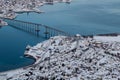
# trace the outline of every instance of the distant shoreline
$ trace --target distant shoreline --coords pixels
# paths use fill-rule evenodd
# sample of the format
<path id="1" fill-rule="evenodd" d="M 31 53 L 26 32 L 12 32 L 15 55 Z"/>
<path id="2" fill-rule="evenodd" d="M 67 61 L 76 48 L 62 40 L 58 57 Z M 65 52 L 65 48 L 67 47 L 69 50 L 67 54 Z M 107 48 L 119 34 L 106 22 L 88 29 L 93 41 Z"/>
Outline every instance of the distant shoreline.
<path id="1" fill-rule="evenodd" d="M 90 35 L 81 35 L 85 38 L 88 37 L 92 37 L 93 39 L 93 36 L 116 36 L 120 35 L 120 33 L 105 33 L 103 34 Z"/>
<path id="2" fill-rule="evenodd" d="M 40 13 L 44 13 L 44 11 L 41 11 L 39 8 L 42 6 L 49 4 L 49 5 L 53 5 L 55 3 L 70 3 L 72 1 L 70 0 L 63 0 L 61 1 L 46 2 L 46 0 L 44 3 L 44 1 L 40 3 L 42 4 L 38 6 L 38 8 L 35 7 L 31 9 L 27 8 L 26 9 L 26 10 L 21 9 L 18 11 L 13 9 L 14 15 L 10 16 L 9 17 L 3 14 L 0 14 L 0 18 L 2 18 L 15 19 L 17 16 L 17 14 L 26 13 L 34 12 L 40 14 Z"/>

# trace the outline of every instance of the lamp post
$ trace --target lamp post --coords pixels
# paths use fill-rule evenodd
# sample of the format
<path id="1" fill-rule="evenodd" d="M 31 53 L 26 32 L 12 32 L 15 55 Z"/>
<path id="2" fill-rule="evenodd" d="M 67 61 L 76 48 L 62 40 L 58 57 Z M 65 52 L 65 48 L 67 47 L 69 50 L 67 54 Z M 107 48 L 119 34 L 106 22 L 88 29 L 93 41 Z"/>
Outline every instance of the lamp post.
<path id="1" fill-rule="evenodd" d="M 80 34 L 76 34 L 76 42 L 77 40 L 76 45 L 76 49 L 79 49 L 79 46 Z"/>

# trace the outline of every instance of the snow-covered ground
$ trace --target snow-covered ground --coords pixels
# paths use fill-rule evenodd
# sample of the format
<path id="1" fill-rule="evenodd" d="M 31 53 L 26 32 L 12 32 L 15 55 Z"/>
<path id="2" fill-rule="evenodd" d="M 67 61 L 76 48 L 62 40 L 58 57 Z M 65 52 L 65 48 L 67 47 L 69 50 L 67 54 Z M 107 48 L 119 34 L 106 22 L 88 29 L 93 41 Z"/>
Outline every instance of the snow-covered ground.
<path id="1" fill-rule="evenodd" d="M 120 42 L 120 36 L 94 36 L 94 39 L 98 41 L 107 42 Z"/>
<path id="2" fill-rule="evenodd" d="M 33 65 L 28 67 L 2 73 L 0 73 L 0 80 L 24 80 L 120 80 L 120 41 L 119 36 L 114 37 L 100 36 L 96 36 L 92 38 L 88 37 L 88 38 L 79 37 L 77 36 L 73 37 L 61 36 L 55 36 L 46 41 L 39 43 L 35 46 L 31 47 L 25 51 L 25 55 L 31 56 L 35 58 L 37 60 L 36 61 Z M 116 39 L 117 37 L 117 41 Z"/>
<path id="3" fill-rule="evenodd" d="M 13 19 L 16 18 L 17 14 L 17 13 L 26 12 L 32 12 L 41 13 L 45 11 L 41 11 L 39 8 L 39 7 L 45 5 L 43 4 L 52 3 L 53 4 L 57 2 L 64 2 L 69 3 L 72 1 L 70 0 L 0 0 L 0 17 L 5 18 Z"/>

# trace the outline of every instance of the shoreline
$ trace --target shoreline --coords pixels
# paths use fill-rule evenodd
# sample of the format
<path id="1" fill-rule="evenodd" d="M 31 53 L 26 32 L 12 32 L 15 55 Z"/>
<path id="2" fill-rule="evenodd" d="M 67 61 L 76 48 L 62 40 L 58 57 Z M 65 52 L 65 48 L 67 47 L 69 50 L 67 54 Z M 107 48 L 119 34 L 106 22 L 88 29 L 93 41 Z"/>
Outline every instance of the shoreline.
<path id="1" fill-rule="evenodd" d="M 83 35 L 81 36 L 85 38 L 89 37 L 93 38 L 95 36 L 116 36 L 120 35 L 120 33 L 104 33 L 102 34 L 89 35 Z"/>
<path id="2" fill-rule="evenodd" d="M 29 68 L 34 66 L 35 65 L 39 63 L 37 62 L 41 59 L 38 59 L 34 56 L 29 54 L 25 54 L 24 52 L 24 57 L 31 59 L 33 59 L 35 61 L 29 65 L 24 66 L 19 68 L 9 70 L 0 72 L 0 74 L 7 73 L 13 71 L 19 70 L 20 68 L 20 70 L 23 69 Z M 82 35 L 82 37 L 86 38 L 90 37 L 93 38 L 95 36 L 102 36 L 100 37 L 104 36 L 109 37 L 107 36 L 112 37 L 119 36 L 120 34 L 118 33 L 106 33 L 108 34 L 103 34 L 89 35 L 84 36 L 86 35 Z M 45 39 L 45 41 L 46 41 L 46 40 Z"/>
<path id="3" fill-rule="evenodd" d="M 23 11 L 25 10 L 17 11 L 12 11 L 18 14 L 27 13 L 31 13 L 32 12 L 40 14 L 40 13 L 44 13 L 44 11 L 41 11 L 39 8 L 41 7 L 41 6 L 50 5 L 52 2 L 53 6 L 55 3 L 67 3 L 68 1 L 66 0 L 61 0 L 63 1 L 58 2 L 60 1 L 47 2 L 44 2 L 43 4 L 39 6 L 40 7 L 38 8 L 36 8 L 40 10 L 38 11 L 34 9 L 30 10 Z M 23 56 L 27 58 L 33 59 L 35 61 L 29 65 L 28 65 L 21 67 L 13 69 L 2 71 L 0 71 L 0 74 L 13 71 L 21 69 L 28 67 L 34 66 L 36 64 L 37 60 L 34 56 L 28 54 L 26 55 L 24 54 Z M 2 16 L 0 16 L 0 19 L 3 19 L 4 22 L 4 18 L 6 18 L 10 19 L 10 18 Z M 15 19 L 18 15 L 16 15 L 15 18 L 11 18 L 11 19 Z M 72 1 L 70 0 L 69 0 L 69 3 Z M 0 28 L 1 28 L 1 27 L 0 26 Z M 29 57 L 26 57 L 27 56 Z"/>
<path id="4" fill-rule="evenodd" d="M 5 76 L 8 78 L 10 78 L 15 75 L 18 75 L 22 73 L 26 72 L 26 69 L 30 69 L 32 67 L 36 65 L 37 59 L 33 56 L 28 54 L 24 54 L 24 57 L 31 59 L 33 59 L 35 61 L 29 65 L 24 66 L 19 68 L 9 70 L 0 72 L 0 80 L 3 76 L 3 80 L 5 80 L 6 80 L 6 78 L 4 79 L 4 75 Z M 15 73 L 13 75 L 10 73 Z"/>
<path id="5" fill-rule="evenodd" d="M 34 65 L 36 61 L 36 60 L 33 56 L 29 55 L 28 57 L 28 55 L 24 55 L 25 58 L 28 58 L 34 60 L 34 62 L 28 65 L 21 67 L 17 68 L 4 71 L 1 71 L 0 74 L 7 73 L 8 72 L 15 71 L 21 69 L 25 69 Z"/>
<path id="6" fill-rule="evenodd" d="M 18 78 L 20 78 L 20 76 L 27 77 L 29 77 L 25 75 L 29 75 L 29 73 L 33 74 L 34 73 L 36 74 L 34 76 L 41 74 L 43 74 L 38 71 L 41 70 L 41 67 L 46 66 L 44 65 L 49 66 L 49 63 L 46 62 L 49 60 L 51 54 L 51 61 L 53 62 L 55 61 L 56 63 L 56 58 L 59 56 L 61 56 L 69 54 L 73 54 L 74 50 L 80 51 L 78 50 L 83 50 L 83 52 L 84 52 L 89 49 L 87 49 L 87 45 L 90 49 L 90 52 L 92 48 L 94 50 L 95 50 L 95 51 L 91 52 L 97 54 L 96 53 L 96 50 L 93 48 L 95 48 L 100 49 L 103 53 L 104 54 L 114 56 L 117 58 L 120 58 L 115 56 L 119 55 L 117 54 L 116 54 L 117 49 L 116 47 L 115 49 L 116 51 L 111 52 L 111 54 L 109 54 L 110 50 L 108 50 L 108 53 L 106 53 L 107 49 L 107 47 L 104 48 L 104 45 L 109 46 L 109 44 L 110 44 L 114 43 L 114 41 L 114 40 L 119 42 L 120 44 L 120 35 L 117 33 L 113 33 L 109 34 L 102 34 L 103 35 L 101 36 L 93 35 L 93 38 L 89 37 L 89 36 L 85 38 L 79 35 L 77 37 L 77 35 L 72 37 L 66 36 L 56 36 L 35 45 L 35 46 L 27 48 L 24 54 L 25 57 L 30 58 L 35 60 L 36 61 L 32 64 L 27 66 L 12 70 L 7 71 L 0 73 L 0 79 L 4 80 L 9 79 L 14 79 L 14 80 Z M 78 38 L 84 42 L 80 42 L 81 47 L 82 46 L 86 45 L 86 47 L 79 49 L 78 46 L 76 46 L 77 41 L 75 40 L 79 37 L 82 37 L 80 38 L 82 39 Z M 58 49 L 59 51 L 57 54 L 56 52 L 58 51 L 53 51 Z M 50 50 L 53 50 L 52 56 Z M 53 73 L 46 73 L 48 75 Z M 38 72 L 40 73 L 35 73 L 37 71 Z M 61 42 L 62 40 L 62 44 L 60 44 Z M 78 52 L 75 54 L 79 54 Z M 98 34 L 98 35 L 102 35 L 100 34 Z M 92 47 L 90 45 L 91 43 Z M 113 49 L 111 48 L 110 48 L 111 50 Z M 108 41 L 107 43 L 105 42 Z M 65 44 L 64 42 L 65 40 Z M 115 45 L 116 43 L 115 41 Z M 105 53 L 104 51 L 105 49 Z M 84 53 L 83 55 L 85 55 Z M 93 54 L 89 54 L 91 55 Z M 100 56 L 99 54 L 98 56 Z M 114 34 L 116 35 L 113 35 Z M 55 45 L 52 45 L 53 44 Z M 70 46 L 72 47 L 69 47 Z M 62 47 L 64 48 L 61 48 Z M 56 53 L 56 56 L 55 54 Z M 61 54 L 63 55 L 60 55 Z M 58 62 L 59 64 L 59 61 Z M 49 68 L 48 69 L 49 71 Z M 44 72 L 44 69 L 43 70 Z"/>
<path id="7" fill-rule="evenodd" d="M 1 14 L 0 15 L 1 19 L 2 18 L 15 19 L 17 16 L 17 14 L 26 13 L 34 12 L 40 14 L 45 12 L 41 10 L 40 11 L 40 7 L 46 5 L 51 5 L 52 3 L 52 5 L 56 3 L 70 3 L 72 1 L 70 0 L 61 0 L 63 1 L 56 0 L 58 1 L 53 1 L 51 2 L 47 1 L 43 1 L 38 4 L 37 5 L 37 6 L 32 8 L 32 9 L 27 8 L 21 9 L 22 8 L 15 9 L 17 8 L 12 9 L 11 13 L 5 14 L 7 15 Z M 7 16 L 8 14 L 12 14 L 12 16 Z M 11 9 L 10 8 L 10 10 L 11 10 Z"/>

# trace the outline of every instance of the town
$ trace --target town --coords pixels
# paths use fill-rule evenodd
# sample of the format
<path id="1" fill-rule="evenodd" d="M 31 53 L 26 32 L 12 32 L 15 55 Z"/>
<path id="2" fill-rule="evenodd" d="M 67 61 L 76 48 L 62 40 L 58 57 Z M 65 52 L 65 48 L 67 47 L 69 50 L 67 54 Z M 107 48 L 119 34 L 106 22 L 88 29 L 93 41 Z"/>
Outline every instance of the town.
<path id="1" fill-rule="evenodd" d="M 15 19 L 16 17 L 19 13 L 32 12 L 41 13 L 45 11 L 41 11 L 39 8 L 39 7 L 44 5 L 47 4 L 53 4 L 57 2 L 62 2 L 69 3 L 72 1 L 70 0 L 0 0 L 0 18 L 4 18 Z M 2 24 L 0 20 L 0 25 L 7 25 L 3 23 Z"/>
<path id="2" fill-rule="evenodd" d="M 22 68 L 1 73 L 0 76 L 1 79 L 4 80 L 120 80 L 120 75 L 119 77 L 120 72 L 119 68 L 120 64 L 120 35 L 114 36 L 99 36 L 87 37 L 83 37 L 78 34 L 77 35 L 72 37 L 66 36 L 58 36 L 52 37 L 48 40 L 41 43 L 39 43 L 35 46 L 32 47 L 28 45 L 26 48 L 25 55 L 25 56 L 34 58 L 35 59 L 35 63 L 32 65 Z"/>

